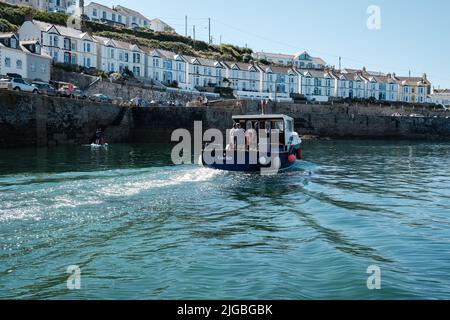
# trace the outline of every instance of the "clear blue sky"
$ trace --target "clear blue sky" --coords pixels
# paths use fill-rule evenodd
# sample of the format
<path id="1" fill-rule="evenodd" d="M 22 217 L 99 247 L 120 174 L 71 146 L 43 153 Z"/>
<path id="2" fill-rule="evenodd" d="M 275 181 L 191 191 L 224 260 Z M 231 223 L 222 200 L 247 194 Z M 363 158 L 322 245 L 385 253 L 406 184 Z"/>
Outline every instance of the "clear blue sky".
<path id="1" fill-rule="evenodd" d="M 148 1 L 126 0 L 98 0 L 96 1 L 109 6 L 120 4 L 134 9 L 151 18 L 158 17 L 170 24 L 181 34 L 185 34 L 184 17 L 188 15 L 189 35 L 192 35 L 192 25 L 196 24 L 196 35 L 198 39 L 208 41 L 208 17 L 212 19 L 212 35 L 216 44 L 222 35 L 222 42 L 243 46 L 247 45 L 254 50 L 281 53 L 294 53 L 305 50 L 326 60 L 329 65 L 338 65 L 338 57 L 342 56 L 343 67 L 366 67 L 373 71 L 394 72 L 407 76 L 410 69 L 413 75 L 422 75 L 425 71 L 435 86 L 450 88 L 450 1 L 446 0 L 345 0 L 341 1 L 329 0 L 287 0 L 283 1 L 229 0 L 222 2 L 207 0 L 152 0 Z M 366 11 L 369 5 L 378 5 L 381 10 L 381 30 L 368 30 L 366 23 L 369 16 Z"/>

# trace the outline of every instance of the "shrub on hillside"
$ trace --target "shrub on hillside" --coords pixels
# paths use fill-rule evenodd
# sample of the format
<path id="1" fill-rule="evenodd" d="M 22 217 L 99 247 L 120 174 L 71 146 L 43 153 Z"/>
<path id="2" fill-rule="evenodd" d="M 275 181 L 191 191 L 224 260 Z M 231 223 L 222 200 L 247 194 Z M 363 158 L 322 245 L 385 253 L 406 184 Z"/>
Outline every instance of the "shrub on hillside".
<path id="1" fill-rule="evenodd" d="M 65 26 L 67 23 L 68 15 L 61 13 L 50 13 L 43 11 L 38 10 L 25 6 L 15 6 L 0 2 L 0 17 L 3 19 L 16 26 L 22 25 L 25 20 L 26 16 L 31 12 L 33 15 L 34 19 L 42 21 Z"/>

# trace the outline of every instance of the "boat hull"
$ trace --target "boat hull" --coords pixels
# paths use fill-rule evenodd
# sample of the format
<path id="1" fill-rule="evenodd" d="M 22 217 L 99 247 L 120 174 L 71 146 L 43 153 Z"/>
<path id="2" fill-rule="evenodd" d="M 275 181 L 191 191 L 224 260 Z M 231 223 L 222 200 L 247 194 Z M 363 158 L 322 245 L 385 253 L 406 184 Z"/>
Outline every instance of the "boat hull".
<path id="1" fill-rule="evenodd" d="M 291 157 L 296 155 L 292 152 L 281 152 L 268 155 L 275 161 L 271 162 L 266 155 L 265 156 L 255 151 L 252 156 L 249 151 L 234 151 L 234 155 L 228 151 L 222 151 L 207 157 L 204 152 L 201 160 L 201 164 L 206 167 L 218 170 L 237 172 L 260 172 L 263 170 L 284 170 L 293 166 L 297 159 Z M 241 152 L 241 156 L 237 154 Z M 209 158 L 209 161 L 204 160 Z"/>

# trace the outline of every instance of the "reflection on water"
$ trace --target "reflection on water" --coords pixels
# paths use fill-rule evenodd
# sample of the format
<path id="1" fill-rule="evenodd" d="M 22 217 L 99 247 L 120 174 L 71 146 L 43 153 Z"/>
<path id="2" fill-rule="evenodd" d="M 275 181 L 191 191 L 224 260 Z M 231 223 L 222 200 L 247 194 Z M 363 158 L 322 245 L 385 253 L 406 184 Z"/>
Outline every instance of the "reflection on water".
<path id="1" fill-rule="evenodd" d="M 128 298 L 146 299 L 277 298 L 287 299 L 330 298 L 370 299 L 401 298 L 449 298 L 450 246 L 450 192 L 448 188 L 450 144 L 441 143 L 370 141 L 316 141 L 305 143 L 306 161 L 298 162 L 294 169 L 276 176 L 228 173 L 188 165 L 170 166 L 170 147 L 158 145 L 116 145 L 107 150 L 92 150 L 88 147 L 1 151 L 0 163 L 0 298 Z M 369 291 L 366 286 L 367 267 L 376 264 L 382 269 L 382 291 Z M 68 265 L 79 265 L 82 271 L 82 290 L 69 292 L 66 287 Z"/>

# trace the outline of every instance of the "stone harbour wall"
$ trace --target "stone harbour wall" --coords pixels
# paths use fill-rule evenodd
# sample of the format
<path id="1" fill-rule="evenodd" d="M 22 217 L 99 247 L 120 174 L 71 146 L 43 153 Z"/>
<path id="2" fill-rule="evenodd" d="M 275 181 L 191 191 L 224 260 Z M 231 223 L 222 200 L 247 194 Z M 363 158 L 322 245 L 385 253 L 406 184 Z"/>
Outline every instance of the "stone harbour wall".
<path id="1" fill-rule="evenodd" d="M 71 144 L 88 144 L 92 142 L 97 127 L 105 127 L 105 137 L 110 143 L 127 142 L 170 142 L 171 133 L 176 129 L 181 128 L 193 131 L 194 121 L 202 121 L 204 130 L 211 128 L 217 128 L 224 131 L 232 126 L 232 115 L 245 114 L 260 114 L 260 109 L 257 102 L 245 102 L 227 101 L 206 107 L 163 107 L 141 108 L 124 108 L 111 104 L 103 104 L 64 98 L 60 98 L 8 91 L 0 91 L 0 148 L 19 147 L 49 147 Z M 379 106 L 372 105 L 366 106 L 295 104 L 271 104 L 266 113 L 285 114 L 295 118 L 295 128 L 301 135 L 313 135 L 321 137 L 379 139 L 393 138 L 398 139 L 421 139 L 450 140 L 450 116 L 446 112 L 428 111 L 427 117 L 395 117 L 383 113 Z"/>

